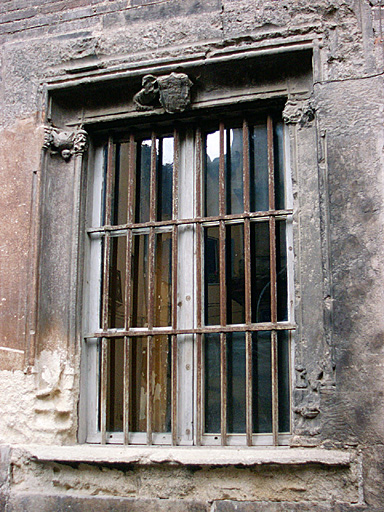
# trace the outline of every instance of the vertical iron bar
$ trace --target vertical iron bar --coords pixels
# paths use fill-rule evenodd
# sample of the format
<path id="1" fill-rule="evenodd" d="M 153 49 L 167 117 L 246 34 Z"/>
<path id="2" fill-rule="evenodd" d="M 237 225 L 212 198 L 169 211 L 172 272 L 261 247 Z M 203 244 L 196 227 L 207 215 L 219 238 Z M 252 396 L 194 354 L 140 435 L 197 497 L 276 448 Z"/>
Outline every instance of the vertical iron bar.
<path id="1" fill-rule="evenodd" d="M 221 445 L 226 447 L 227 441 L 227 361 L 226 338 L 226 333 L 220 333 L 220 375 L 221 397 Z"/>
<path id="2" fill-rule="evenodd" d="M 155 229 L 151 226 L 149 234 L 148 261 L 148 288 L 147 292 L 148 302 L 148 328 L 152 330 L 154 322 L 154 295 L 155 251 Z M 148 335 L 147 340 L 147 444 L 152 445 L 152 415 L 153 411 L 152 388 L 152 376 L 153 370 L 152 351 L 153 337 Z M 151 141 L 151 159 L 150 182 L 150 221 L 156 221 L 156 166 L 157 162 L 156 139 L 156 134 L 152 132 Z"/>
<path id="3" fill-rule="evenodd" d="M 106 184 L 105 209 L 105 214 L 104 225 L 111 225 L 112 188 L 113 173 L 114 161 L 114 147 L 113 138 L 114 137 L 110 136 L 108 142 L 107 161 Z"/>
<path id="4" fill-rule="evenodd" d="M 270 214 L 269 221 L 270 255 L 270 270 L 271 292 L 271 323 L 277 323 L 277 287 L 276 264 L 276 224 L 275 217 Z M 278 377 L 277 354 L 277 335 L 276 331 L 271 331 L 271 352 L 272 374 L 272 423 L 273 441 L 274 445 L 278 445 Z M 268 160 L 269 192 L 269 210 L 275 210 L 275 194 L 274 171 L 273 125 L 273 121 L 270 115 L 267 119 Z"/>
<path id="5" fill-rule="evenodd" d="M 129 427 L 130 405 L 131 361 L 131 340 L 125 336 L 124 341 L 124 363 L 123 386 L 124 403 L 123 418 L 124 444 L 129 444 Z M 125 294 L 125 329 L 127 330 L 131 327 L 130 315 L 132 295 L 132 257 L 131 257 L 133 241 L 132 229 L 129 229 L 127 234 L 126 257 L 126 271 Z M 133 204 L 133 199 L 135 194 L 134 183 L 134 178 L 136 158 L 136 151 L 134 134 L 130 134 L 129 147 L 128 178 L 127 203 L 127 223 L 132 223 L 134 219 Z"/>
<path id="6" fill-rule="evenodd" d="M 270 215 L 269 220 L 270 255 L 270 266 L 271 298 L 271 322 L 274 323 L 277 321 L 277 300 L 276 255 L 276 222 L 274 216 Z M 274 175 L 274 165 L 273 142 L 273 121 L 270 115 L 267 119 L 268 160 L 269 191 L 269 210 L 275 210 L 275 198 Z"/>
<path id="7" fill-rule="evenodd" d="M 156 178 L 157 156 L 156 145 L 157 141 L 155 133 L 152 133 L 151 140 L 151 159 L 150 182 L 150 221 L 156 221 Z"/>
<path id="8" fill-rule="evenodd" d="M 101 358 L 100 381 L 100 424 L 101 440 L 101 444 L 106 444 L 106 428 L 107 406 L 107 385 L 108 371 L 107 364 L 108 356 L 107 352 L 108 346 L 108 341 L 106 338 L 102 338 L 101 345 Z"/>
<path id="9" fill-rule="evenodd" d="M 177 363 L 178 359 L 177 354 L 177 335 L 172 335 L 171 354 L 171 363 L 172 367 L 171 372 L 172 377 L 171 378 L 171 423 L 172 441 L 172 445 L 177 445 L 177 382 Z"/>
<path id="10" fill-rule="evenodd" d="M 248 447 L 252 445 L 253 422 L 252 423 L 253 413 L 253 408 L 252 361 L 252 332 L 246 332 L 246 337 L 245 341 L 246 345 L 246 433 L 246 439 Z M 251 304 L 251 245 L 250 222 L 250 218 L 244 218 L 244 267 L 245 279 L 245 318 L 246 324 L 250 324 L 252 319 Z M 247 214 L 250 210 L 250 172 L 249 149 L 249 127 L 247 122 L 244 118 L 243 125 L 243 179 L 244 201 L 244 210 Z"/>
<path id="11" fill-rule="evenodd" d="M 130 376 L 131 362 L 130 358 L 131 352 L 131 342 L 128 337 L 124 337 L 124 362 L 123 383 L 124 387 L 123 394 L 124 403 L 123 401 L 123 421 L 124 443 L 125 445 L 129 444 L 129 432 L 130 396 Z"/>
<path id="12" fill-rule="evenodd" d="M 152 383 L 153 365 L 152 354 L 153 336 L 148 336 L 147 339 L 147 405 L 147 445 L 152 445 L 152 428 L 153 406 L 153 395 L 152 390 L 153 386 Z"/>
<path id="13" fill-rule="evenodd" d="M 202 407 L 203 403 L 202 392 L 202 376 L 203 378 L 202 369 L 202 337 L 201 333 L 196 335 L 197 351 L 197 408 L 196 415 L 197 413 L 196 424 L 196 443 L 199 447 L 201 445 L 202 437 Z"/>
<path id="14" fill-rule="evenodd" d="M 252 445 L 253 422 L 252 421 L 253 416 L 252 403 L 253 392 L 252 379 L 252 332 L 246 332 L 246 341 L 245 339 L 246 347 L 246 435 L 247 445 L 250 446 Z"/>
<path id="15" fill-rule="evenodd" d="M 202 335 L 197 333 L 196 338 L 197 376 L 197 387 L 196 391 L 197 395 L 196 414 L 196 443 L 199 447 L 202 442 L 203 423 L 202 419 L 203 415 L 203 404 L 202 387 L 203 383 L 202 360 Z M 196 227 L 196 304 L 197 309 L 196 314 L 197 327 L 200 328 L 202 325 L 202 311 L 203 307 L 202 302 L 202 292 L 203 288 L 202 283 L 202 225 L 197 222 Z M 201 128 L 196 129 L 196 217 L 200 219 L 202 215 L 202 181 L 203 149 Z"/>
<path id="16" fill-rule="evenodd" d="M 272 371 L 272 425 L 273 439 L 273 443 L 276 447 L 278 444 L 278 372 L 277 349 L 277 332 L 272 330 L 271 335 L 271 349 Z"/>
<path id="17" fill-rule="evenodd" d="M 171 345 L 171 422 L 172 442 L 173 446 L 177 444 L 177 431 L 178 429 L 177 420 L 177 335 L 176 334 L 171 337 L 172 342 Z M 177 329 L 177 299 L 178 277 L 177 273 L 178 255 L 178 227 L 174 224 L 172 232 L 172 304 L 171 308 L 172 314 L 172 329 Z M 175 128 L 174 132 L 173 185 L 172 217 L 175 221 L 178 217 L 178 195 L 179 157 L 180 146 L 179 143 L 179 133 Z"/>

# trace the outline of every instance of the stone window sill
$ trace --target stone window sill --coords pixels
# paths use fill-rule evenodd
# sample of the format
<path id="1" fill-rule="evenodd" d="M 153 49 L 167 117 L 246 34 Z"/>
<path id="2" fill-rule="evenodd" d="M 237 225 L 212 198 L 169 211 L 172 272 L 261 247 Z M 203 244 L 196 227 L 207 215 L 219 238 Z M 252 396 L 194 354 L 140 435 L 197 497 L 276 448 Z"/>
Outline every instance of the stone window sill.
<path id="1" fill-rule="evenodd" d="M 352 461 L 352 453 L 339 450 L 331 450 L 312 448 L 261 448 L 216 447 L 212 448 L 202 447 L 165 447 L 109 446 L 87 445 L 57 446 L 20 445 L 13 447 L 21 449 L 29 459 L 42 462 L 106 464 L 111 465 L 131 464 L 148 465 L 160 464 L 181 465 L 214 466 L 236 465 L 247 466 L 275 464 L 273 465 L 290 465 L 319 464 L 329 466 L 348 466 Z"/>

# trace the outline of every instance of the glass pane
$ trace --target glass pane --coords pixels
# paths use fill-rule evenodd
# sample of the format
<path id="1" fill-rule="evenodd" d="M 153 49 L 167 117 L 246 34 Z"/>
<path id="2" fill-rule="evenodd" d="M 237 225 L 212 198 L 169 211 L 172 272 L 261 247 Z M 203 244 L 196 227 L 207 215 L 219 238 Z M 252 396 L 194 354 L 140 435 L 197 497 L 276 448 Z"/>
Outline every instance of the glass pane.
<path id="1" fill-rule="evenodd" d="M 148 294 L 148 235 L 133 235 L 132 254 L 132 281 L 131 304 L 130 323 L 131 327 L 148 327 L 148 306 L 147 302 Z"/>
<path id="2" fill-rule="evenodd" d="M 290 405 L 289 366 L 290 368 L 289 359 L 289 335 L 288 331 L 278 331 L 278 387 L 279 407 L 278 411 L 279 423 L 279 432 L 290 432 Z"/>
<path id="3" fill-rule="evenodd" d="M 269 236 L 269 226 L 268 222 L 251 222 L 251 281 L 252 293 L 251 297 L 252 311 L 252 322 L 269 322 L 271 318 L 270 293 L 270 259 Z"/>
<path id="4" fill-rule="evenodd" d="M 245 323 L 245 285 L 244 262 L 244 228 L 243 224 L 237 224 L 235 225 L 228 225 L 226 228 L 226 272 L 227 298 L 227 324 Z"/>
<path id="5" fill-rule="evenodd" d="M 155 307 L 154 318 L 154 325 L 158 327 L 171 326 L 172 286 L 172 233 L 168 232 L 155 235 L 155 292 L 154 303 Z"/>
<path id="6" fill-rule="evenodd" d="M 228 433 L 246 433 L 246 390 L 245 385 L 246 365 L 245 342 L 245 332 L 227 334 L 227 425 Z"/>
<path id="7" fill-rule="evenodd" d="M 286 222 L 282 220 L 276 222 L 276 248 L 277 282 L 277 321 L 283 321 L 288 319 L 288 308 L 287 285 L 287 262 L 286 239 Z"/>
<path id="8" fill-rule="evenodd" d="M 174 145 L 174 141 L 173 137 L 167 137 L 158 140 L 158 157 L 157 180 L 157 220 L 160 221 L 170 220 L 172 216 L 173 178 Z"/>
<path id="9" fill-rule="evenodd" d="M 148 222 L 150 213 L 150 186 L 151 164 L 151 151 L 152 143 L 150 139 L 141 141 L 137 157 L 136 176 L 135 184 L 136 196 L 135 205 L 136 203 L 135 214 L 135 222 Z"/>
<path id="10" fill-rule="evenodd" d="M 153 367 L 152 380 L 153 412 L 153 419 L 152 426 L 153 432 L 158 432 L 162 433 L 171 431 L 171 336 L 157 336 L 153 338 L 152 355 L 152 363 Z"/>
<path id="11" fill-rule="evenodd" d="M 110 237 L 110 249 L 109 282 L 108 309 L 108 328 L 122 328 L 125 324 L 125 294 L 126 272 L 126 236 L 119 237 Z"/>
<path id="12" fill-rule="evenodd" d="M 252 334 L 252 374 L 253 392 L 252 396 L 253 406 L 253 433 L 267 433 L 272 432 L 272 384 L 271 361 L 271 336 L 270 332 L 258 332 Z"/>
<path id="13" fill-rule="evenodd" d="M 220 376 L 220 334 L 216 333 L 204 334 L 204 342 L 205 390 L 205 433 L 219 433 L 221 429 L 221 399 Z"/>
<path id="14" fill-rule="evenodd" d="M 205 322 L 206 325 L 214 325 L 220 323 L 220 281 L 219 258 L 219 228 L 215 226 L 204 229 L 204 300 Z"/>
<path id="15" fill-rule="evenodd" d="M 266 124 L 260 124 L 250 128 L 250 207 L 251 211 L 267 211 L 269 208 L 268 181 L 268 156 L 267 133 L 267 129 Z"/>
<path id="16" fill-rule="evenodd" d="M 123 387 L 124 365 L 124 338 L 108 339 L 108 350 L 107 354 L 108 360 L 107 395 L 107 403 L 106 412 L 107 410 L 106 427 L 107 431 L 111 432 L 122 431 L 123 429 L 123 410 L 124 396 Z"/>
<path id="17" fill-rule="evenodd" d="M 243 137 L 241 128 L 240 128 L 226 130 L 226 136 L 227 142 L 226 147 L 230 148 L 226 156 L 226 214 L 232 214 L 241 213 L 244 211 L 243 198 Z"/>
<path id="18" fill-rule="evenodd" d="M 113 174 L 112 184 L 111 225 L 119 225 L 127 223 L 127 206 L 128 184 L 128 173 L 129 151 L 129 145 L 126 143 L 116 144 L 116 151 L 115 164 Z"/>
<path id="19" fill-rule="evenodd" d="M 283 123 L 276 123 L 274 127 L 274 168 L 275 190 L 275 203 L 276 209 L 285 209 L 285 190 L 284 167 L 284 157 L 283 134 Z"/>
<path id="20" fill-rule="evenodd" d="M 219 166 L 220 144 L 220 131 L 216 131 L 206 135 L 205 144 L 204 186 L 204 216 L 219 216 Z"/>
<path id="21" fill-rule="evenodd" d="M 130 399 L 129 410 L 130 414 L 129 421 L 129 429 L 133 432 L 146 432 L 147 428 L 146 419 L 147 421 L 147 337 L 135 337 L 131 339 L 131 348 L 130 359 L 131 363 L 130 374 Z"/>

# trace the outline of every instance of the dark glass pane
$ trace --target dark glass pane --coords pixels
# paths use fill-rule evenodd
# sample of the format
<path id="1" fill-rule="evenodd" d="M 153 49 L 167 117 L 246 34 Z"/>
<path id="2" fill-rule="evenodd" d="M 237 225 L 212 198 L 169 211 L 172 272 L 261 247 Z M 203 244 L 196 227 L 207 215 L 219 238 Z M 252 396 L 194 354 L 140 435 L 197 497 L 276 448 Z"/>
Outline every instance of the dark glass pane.
<path id="1" fill-rule="evenodd" d="M 230 149 L 226 154 L 226 214 L 235 214 L 244 212 L 243 193 L 243 137 L 241 128 L 234 129 L 226 129 L 226 147 Z"/>
<path id="2" fill-rule="evenodd" d="M 168 233 L 160 233 L 155 235 L 155 292 L 154 303 L 155 307 L 154 318 L 154 325 L 158 327 L 169 326 L 171 325 L 171 312 L 172 274 L 171 270 L 172 260 L 172 233 L 166 232 Z"/>
<path id="3" fill-rule="evenodd" d="M 268 180 L 268 154 L 267 131 L 266 124 L 259 124 L 250 129 L 250 207 L 251 211 L 265 211 L 269 210 Z"/>
<path id="4" fill-rule="evenodd" d="M 108 153 L 108 145 L 105 145 L 103 152 L 104 153 L 103 170 L 102 190 L 101 195 L 101 225 L 105 225 L 106 221 L 106 199 L 107 179 L 107 175 Z M 114 152 L 115 148 L 113 145 L 113 150 Z"/>
<path id="5" fill-rule="evenodd" d="M 216 131 L 206 135 L 205 143 L 204 188 L 204 216 L 219 216 L 219 167 L 220 145 L 220 131 Z"/>
<path id="6" fill-rule="evenodd" d="M 130 430 L 134 432 L 146 432 L 147 428 L 146 420 L 147 422 L 147 337 L 135 337 L 131 339 L 131 348 L 130 359 L 131 363 L 130 380 L 130 402 L 129 413 L 130 411 L 129 424 Z"/>
<path id="7" fill-rule="evenodd" d="M 252 396 L 253 406 L 253 433 L 268 433 L 272 432 L 272 383 L 271 360 L 271 336 L 270 332 L 258 332 L 252 334 L 252 374 L 253 392 Z"/>
<path id="8" fill-rule="evenodd" d="M 219 228 L 215 226 L 204 229 L 204 301 L 205 323 L 207 325 L 214 325 L 220 323 L 220 280 L 219 257 Z"/>
<path id="9" fill-rule="evenodd" d="M 167 137 L 158 140 L 158 157 L 157 180 L 157 220 L 160 221 L 170 220 L 172 216 L 173 178 L 174 145 L 174 141 L 173 137 Z"/>
<path id="10" fill-rule="evenodd" d="M 148 296 L 148 235 L 133 235 L 132 254 L 132 274 L 131 279 L 132 283 L 131 292 L 131 304 L 130 323 L 131 327 L 148 327 L 148 306 L 147 302 Z"/>
<path id="11" fill-rule="evenodd" d="M 165 336 L 157 336 L 153 338 L 152 353 L 152 366 L 153 370 L 152 375 L 153 416 L 152 425 L 153 432 L 171 432 L 171 337 Z"/>
<path id="12" fill-rule="evenodd" d="M 285 190 L 284 167 L 284 154 L 283 123 L 279 122 L 274 125 L 274 168 L 275 190 L 275 205 L 276 209 L 285 209 Z"/>
<path id="13" fill-rule="evenodd" d="M 226 341 L 227 339 L 227 427 L 228 433 L 245 433 L 246 431 L 246 365 L 245 342 L 245 332 L 227 334 Z"/>
<path id="14" fill-rule="evenodd" d="M 137 158 L 135 181 L 135 196 L 136 194 L 135 202 L 136 206 L 135 211 L 135 222 L 148 222 L 150 213 L 150 187 L 151 165 L 151 152 L 152 142 L 149 138 L 148 140 L 144 140 L 140 143 Z"/>
<path id="15" fill-rule="evenodd" d="M 269 226 L 268 222 L 251 222 L 251 284 L 252 322 L 269 322 L 271 318 L 270 291 L 270 258 L 269 235 Z"/>
<path id="16" fill-rule="evenodd" d="M 277 321 L 283 321 L 288 319 L 288 308 L 287 285 L 287 262 L 286 239 L 286 222 L 282 220 L 276 222 L 276 254 L 277 276 Z"/>
<path id="17" fill-rule="evenodd" d="M 118 237 L 110 237 L 110 252 L 109 279 L 108 310 L 108 328 L 122 328 L 125 324 L 125 294 L 126 272 L 126 236 L 122 236 Z"/>
<path id="18" fill-rule="evenodd" d="M 205 433 L 220 433 L 221 417 L 221 398 L 220 375 L 220 336 L 218 333 L 204 334 L 204 348 L 205 384 L 204 388 L 205 392 Z"/>
<path id="19" fill-rule="evenodd" d="M 110 432 L 123 431 L 123 409 L 124 397 L 123 386 L 124 364 L 124 338 L 108 339 L 108 350 L 107 354 L 108 360 L 107 395 L 107 402 L 106 410 L 107 414 L 106 423 L 106 429 Z"/>
<path id="20" fill-rule="evenodd" d="M 236 224 L 226 226 L 226 274 L 227 296 L 227 324 L 245 323 L 245 285 L 244 262 L 244 228 L 243 224 Z"/>
<path id="21" fill-rule="evenodd" d="M 127 223 L 127 207 L 128 185 L 128 173 L 129 151 L 129 145 L 126 143 L 116 144 L 116 150 L 115 165 L 113 171 L 112 187 L 111 222 L 112 225 L 119 225 Z"/>
<path id="22" fill-rule="evenodd" d="M 289 335 L 288 331 L 278 331 L 278 387 L 279 407 L 278 411 L 279 425 L 279 432 L 290 432 L 290 391 L 289 366 L 290 368 L 289 359 Z"/>

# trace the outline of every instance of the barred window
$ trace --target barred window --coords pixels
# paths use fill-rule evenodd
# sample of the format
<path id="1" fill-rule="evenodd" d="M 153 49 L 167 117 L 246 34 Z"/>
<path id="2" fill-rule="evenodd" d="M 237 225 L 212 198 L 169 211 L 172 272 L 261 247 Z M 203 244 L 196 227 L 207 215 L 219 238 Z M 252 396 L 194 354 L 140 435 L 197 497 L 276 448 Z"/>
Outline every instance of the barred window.
<path id="1" fill-rule="evenodd" d="M 284 127 L 280 116 L 273 113 L 265 116 L 238 118 L 145 128 L 137 128 L 112 134 L 107 141 L 96 145 L 90 179 L 88 241 L 86 346 L 88 373 L 88 442 L 132 444 L 205 445 L 274 445 L 286 443 L 290 429 L 290 339 L 294 325 L 292 315 L 292 218 L 290 181 L 288 175 Z"/>

